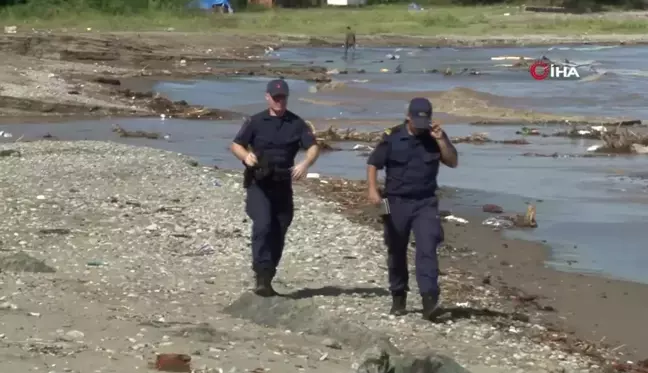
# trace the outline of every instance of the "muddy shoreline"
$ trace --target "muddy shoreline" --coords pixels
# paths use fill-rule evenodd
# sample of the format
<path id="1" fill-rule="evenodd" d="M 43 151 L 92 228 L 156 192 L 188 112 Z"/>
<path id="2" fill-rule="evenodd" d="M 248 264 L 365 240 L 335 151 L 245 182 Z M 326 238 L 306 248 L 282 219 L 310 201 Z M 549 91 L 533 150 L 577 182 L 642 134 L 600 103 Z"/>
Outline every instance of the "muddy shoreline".
<path id="1" fill-rule="evenodd" d="M 281 36 L 242 36 L 235 38 L 226 34 L 159 32 L 129 33 L 20 32 L 0 35 L 0 57 L 8 63 L 0 68 L 0 123 L 25 122 L 25 118 L 37 118 L 41 121 L 57 121 L 70 119 L 112 116 L 158 116 L 162 114 L 193 118 L 195 112 L 211 110 L 216 112 L 191 119 L 231 119 L 243 114 L 235 113 L 218 114 L 219 108 L 207 108 L 170 102 L 161 105 L 157 102 L 151 102 L 154 81 L 166 81 L 241 76 L 283 77 L 322 83 L 333 80 L 325 68 L 316 66 L 301 67 L 297 66 L 273 67 L 264 65 L 264 50 L 269 47 L 276 49 L 287 47 L 335 47 L 339 44 L 336 38 Z M 449 123 L 472 122 L 543 124 L 563 119 L 586 121 L 596 124 L 635 118 L 587 118 L 497 107 L 479 93 L 461 105 L 457 104 L 457 97 L 466 97 L 464 88 L 446 92 L 429 92 L 440 114 L 446 116 Z M 537 43 L 543 45 L 587 43 L 587 40 L 554 36 L 502 37 L 447 37 L 431 38 L 412 36 L 362 36 L 362 46 L 467 47 L 532 45 L 524 43 Z M 636 37 L 611 38 L 596 36 L 590 42 L 617 40 L 617 45 L 632 42 Z M 257 66 L 233 67 L 218 64 L 242 62 L 258 62 Z M 348 94 L 358 93 L 351 89 Z M 190 36 L 191 44 L 186 43 Z"/>
<path id="2" fill-rule="evenodd" d="M 59 34 L 20 34 L 0 36 L 0 56 L 6 63 L 0 70 L 0 120 L 13 122 L 35 118 L 40 121 L 107 116 L 151 116 L 171 112 L 199 119 L 235 119 L 240 113 L 213 112 L 209 115 L 200 115 L 207 109 L 179 102 L 174 103 L 152 94 L 142 94 L 155 79 L 169 80 L 232 74 L 291 77 L 315 81 L 324 79 L 321 69 L 265 69 L 261 67 L 252 69 L 212 68 L 206 64 L 210 61 L 250 61 L 251 57 L 263 55 L 263 49 L 268 46 L 331 46 L 334 41 L 315 38 L 244 37 L 234 40 L 228 35 L 192 34 L 192 44 L 187 44 L 187 34 L 177 33 Z M 471 273 L 477 283 L 487 278 L 503 290 L 512 284 L 528 293 L 544 297 L 541 304 L 555 308 L 558 312 L 546 312 L 546 319 L 551 322 L 559 322 L 583 339 L 608 344 L 618 352 L 624 352 L 630 361 L 648 358 L 648 337 L 638 326 L 647 323 L 648 286 L 578 274 L 560 272 L 544 267 L 549 249 L 537 243 L 507 239 L 476 223 L 482 220 L 466 215 L 470 223 L 464 226 L 445 224 L 447 240 L 455 247 L 468 247 L 477 253 L 477 258 L 457 256 L 444 259 L 446 263 Z M 439 40 L 411 37 L 362 38 L 363 45 L 383 46 L 480 46 L 487 41 L 489 46 L 502 46 L 506 42 L 509 46 L 584 43 L 580 38 L 537 39 L 533 38 L 473 38 L 443 39 L 447 44 L 441 45 Z M 337 194 L 322 188 L 318 193 L 340 201 L 359 196 L 353 193 Z M 626 44 L 648 40 L 627 38 Z"/>
<path id="3" fill-rule="evenodd" d="M 579 273 L 559 271 L 546 266 L 545 262 L 551 254 L 551 248 L 542 243 L 508 238 L 503 233 L 480 224 L 489 214 L 476 211 L 459 214 L 469 222 L 465 224 L 448 221 L 443 223 L 446 241 L 439 251 L 441 271 L 458 269 L 476 286 L 488 285 L 499 289 L 501 294 L 509 294 L 510 306 L 513 310 L 532 309 L 539 311 L 543 322 L 567 333 L 575 344 L 577 340 L 588 341 L 613 350 L 628 361 L 638 362 L 648 357 L 648 336 L 636 330 L 637 326 L 648 322 L 648 316 L 644 311 L 648 304 L 648 285 L 639 283 Z M 375 215 L 366 209 L 364 182 L 330 178 L 324 184 L 316 180 L 306 182 L 310 190 L 321 198 L 337 201 L 343 207 L 340 211 L 352 221 L 373 227 L 380 231 L 382 226 Z M 439 194 L 442 211 L 453 205 L 453 195 L 462 191 L 455 189 L 442 188 Z M 518 211 L 507 211 L 507 213 L 518 213 L 524 210 L 523 204 Z"/>

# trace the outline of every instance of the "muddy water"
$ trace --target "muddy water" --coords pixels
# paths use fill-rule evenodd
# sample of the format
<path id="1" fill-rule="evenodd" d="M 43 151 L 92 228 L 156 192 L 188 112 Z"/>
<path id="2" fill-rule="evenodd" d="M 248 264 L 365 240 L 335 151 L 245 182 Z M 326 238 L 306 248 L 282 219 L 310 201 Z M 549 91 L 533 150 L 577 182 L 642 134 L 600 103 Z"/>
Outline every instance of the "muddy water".
<path id="1" fill-rule="evenodd" d="M 352 73 L 335 77 L 356 89 L 352 95 L 336 91 L 311 93 L 312 83 L 291 80 L 291 109 L 308 118 L 381 119 L 400 120 L 408 97 L 428 91 L 446 90 L 459 87 L 472 89 L 463 92 L 503 104 L 541 110 L 546 112 L 648 118 L 642 86 L 647 82 L 640 65 L 648 56 L 648 48 L 573 47 L 525 49 L 359 49 L 353 62 L 344 62 L 338 49 L 280 50 L 279 55 L 271 64 L 320 64 L 332 69 L 364 69 L 366 73 Z M 643 157 L 583 158 L 524 157 L 523 153 L 541 153 L 582 154 L 595 142 L 560 138 L 530 137 L 531 145 L 521 146 L 459 144 L 460 167 L 454 170 L 442 169 L 440 176 L 441 184 L 461 188 L 458 199 L 450 206 L 456 213 L 468 212 L 485 203 L 496 203 L 511 211 L 523 211 L 525 202 L 537 203 L 539 228 L 529 232 L 513 233 L 522 238 L 548 241 L 552 248 L 550 264 L 562 269 L 589 272 L 648 283 L 648 253 L 645 249 L 648 233 L 645 227 L 648 222 L 648 181 L 640 175 L 648 175 L 648 159 Z M 158 147 L 191 155 L 206 163 L 228 168 L 241 168 L 226 149 L 240 124 L 231 122 L 199 122 L 151 118 L 1 126 L 0 131 L 10 131 L 15 137 L 38 138 L 49 132 L 62 139 L 109 139 L 131 144 Z M 155 88 L 175 99 L 184 99 L 192 103 L 251 113 L 263 109 L 263 89 L 267 78 L 243 78 L 161 83 Z M 585 62 L 595 66 L 596 73 L 580 67 L 584 81 L 533 81 L 526 70 L 514 70 L 497 65 L 508 61 L 492 61 L 491 57 L 510 55 L 554 58 Z M 312 172 L 353 178 L 363 178 L 365 158 L 352 150 L 324 154 Z M 486 130 L 493 139 L 514 138 L 517 126 L 478 128 L 466 124 L 448 125 L 447 132 L 453 137 Z M 169 140 L 119 139 L 111 130 L 112 123 L 118 123 L 129 129 L 139 129 L 169 134 Z M 464 67 L 477 69 L 483 75 L 445 76 L 423 71 L 448 67 L 458 72 Z M 388 53 L 400 55 L 398 60 L 384 59 Z M 391 73 L 399 63 L 402 67 L 402 74 Z M 13 140 L 0 137 L 0 142 Z M 341 144 L 348 149 L 354 144 Z"/>

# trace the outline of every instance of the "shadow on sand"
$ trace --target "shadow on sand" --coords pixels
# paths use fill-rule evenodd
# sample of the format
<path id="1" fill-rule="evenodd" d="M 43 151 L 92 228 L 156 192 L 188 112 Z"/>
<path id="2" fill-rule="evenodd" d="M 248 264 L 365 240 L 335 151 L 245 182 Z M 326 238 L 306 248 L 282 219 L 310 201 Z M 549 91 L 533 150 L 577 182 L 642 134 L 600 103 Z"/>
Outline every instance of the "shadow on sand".
<path id="1" fill-rule="evenodd" d="M 342 295 L 350 295 L 354 294 L 364 298 L 369 297 L 377 297 L 388 296 L 391 294 L 385 289 L 374 287 L 376 288 L 359 287 L 345 288 L 334 286 L 324 286 L 326 287 L 314 288 L 309 288 L 301 289 L 281 296 L 288 298 L 297 300 L 298 299 L 302 299 L 311 298 L 317 296 L 321 296 L 334 297 Z"/>

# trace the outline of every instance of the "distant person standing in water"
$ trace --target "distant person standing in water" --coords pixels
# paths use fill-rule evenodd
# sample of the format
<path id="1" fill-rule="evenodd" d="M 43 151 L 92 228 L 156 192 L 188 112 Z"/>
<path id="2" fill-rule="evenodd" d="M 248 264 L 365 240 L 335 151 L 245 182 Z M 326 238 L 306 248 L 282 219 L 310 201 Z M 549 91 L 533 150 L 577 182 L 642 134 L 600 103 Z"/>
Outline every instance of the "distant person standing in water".
<path id="1" fill-rule="evenodd" d="M 352 60 L 354 57 L 356 46 L 356 38 L 355 34 L 356 33 L 351 30 L 350 26 L 347 26 L 347 30 L 345 40 L 344 49 L 345 47 L 344 59 L 346 60 L 348 56 L 348 50 L 353 47 L 352 56 Z"/>

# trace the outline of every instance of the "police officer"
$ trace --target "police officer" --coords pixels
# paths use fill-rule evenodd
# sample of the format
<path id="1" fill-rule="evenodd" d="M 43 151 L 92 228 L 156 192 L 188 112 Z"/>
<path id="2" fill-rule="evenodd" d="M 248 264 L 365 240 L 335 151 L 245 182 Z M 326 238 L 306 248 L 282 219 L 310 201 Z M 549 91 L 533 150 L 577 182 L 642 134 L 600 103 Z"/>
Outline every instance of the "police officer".
<path id="1" fill-rule="evenodd" d="M 304 120 L 286 108 L 290 89 L 284 80 L 273 80 L 268 83 L 265 97 L 269 108 L 247 119 L 233 141 L 231 151 L 249 170 L 262 165 L 268 169 L 267 175 L 262 179 L 253 179 L 250 185 L 246 185 L 246 212 L 252 221 L 252 268 L 256 276 L 256 285 L 254 293 L 266 297 L 277 295 L 271 284 L 282 255 L 287 231 L 293 219 L 293 197 L 292 180 L 298 180 L 304 177 L 319 155 L 319 148 L 313 133 Z M 295 157 L 300 148 L 306 149 L 306 158 L 295 166 Z"/>
<path id="2" fill-rule="evenodd" d="M 409 290 L 408 283 L 407 254 L 410 232 L 414 231 L 416 246 L 416 277 L 422 299 L 423 319 L 432 320 L 435 316 L 439 297 L 437 247 L 443 240 L 443 231 L 438 213 L 438 200 L 436 196 L 438 168 L 440 162 L 452 168 L 457 167 L 458 161 L 457 151 L 438 123 L 432 123 L 432 104 L 426 98 L 415 98 L 410 101 L 406 119 L 404 123 L 385 131 L 382 140 L 369 157 L 367 175 L 369 188 L 368 196 L 371 203 L 378 204 L 386 197 L 389 207 L 389 214 L 384 216 L 384 238 L 388 251 L 388 274 L 392 296 L 391 314 L 403 316 L 406 312 L 406 297 Z M 381 195 L 377 185 L 377 171 L 386 167 L 385 195 Z"/>

